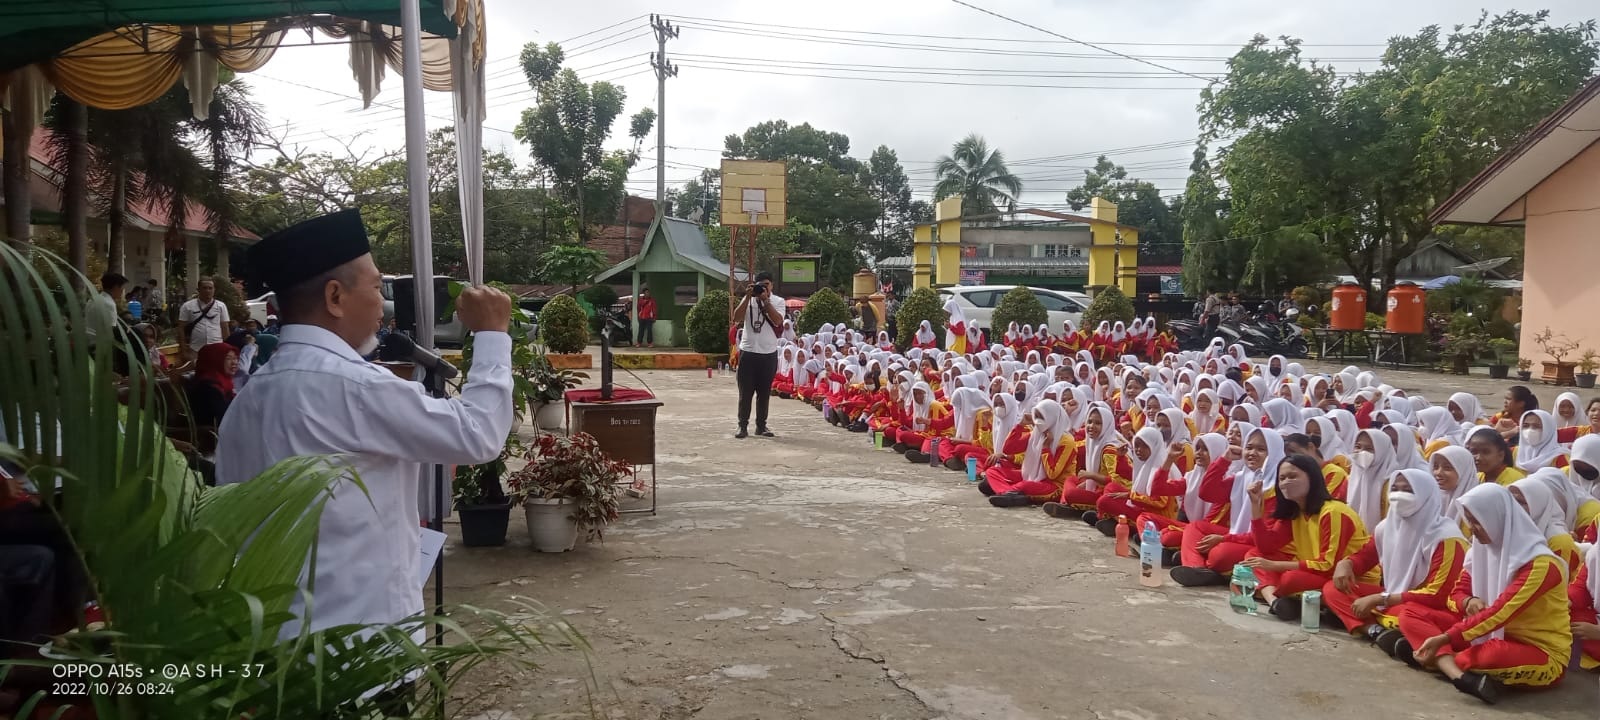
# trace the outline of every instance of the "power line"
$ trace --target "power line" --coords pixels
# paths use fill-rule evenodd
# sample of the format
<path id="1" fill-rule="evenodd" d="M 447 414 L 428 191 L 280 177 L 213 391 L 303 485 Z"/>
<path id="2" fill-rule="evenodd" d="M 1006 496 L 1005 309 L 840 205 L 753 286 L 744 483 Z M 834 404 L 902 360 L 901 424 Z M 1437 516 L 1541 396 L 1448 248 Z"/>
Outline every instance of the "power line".
<path id="1" fill-rule="evenodd" d="M 1203 86 L 1146 86 L 1142 87 L 1120 86 L 1029 84 L 1025 83 L 992 83 L 945 81 L 832 75 L 815 73 L 798 73 L 692 64 L 685 61 L 681 67 L 714 71 L 848 80 L 888 83 L 997 88 L 1069 89 L 1076 90 L 1141 91 L 1183 91 L 1192 92 L 1205 89 Z"/>
<path id="2" fill-rule="evenodd" d="M 963 0 L 950 0 L 957 4 L 985 14 L 1065 40 L 1098 50 L 1108 54 L 1152 66 L 1171 72 L 1185 75 L 1211 83 L 1215 80 L 1146 59 L 1127 54 L 1110 48 L 1083 41 L 983 8 Z"/>

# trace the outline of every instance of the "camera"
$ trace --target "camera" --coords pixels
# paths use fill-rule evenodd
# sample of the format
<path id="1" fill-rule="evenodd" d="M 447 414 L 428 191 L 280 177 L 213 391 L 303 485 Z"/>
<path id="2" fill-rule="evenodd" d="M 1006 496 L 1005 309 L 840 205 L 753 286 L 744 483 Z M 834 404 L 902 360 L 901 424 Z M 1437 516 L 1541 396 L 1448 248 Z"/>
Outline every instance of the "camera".
<path id="1" fill-rule="evenodd" d="M 752 297 L 759 297 L 765 294 L 766 290 L 765 286 L 759 283 L 754 283 L 749 286 L 748 294 Z"/>

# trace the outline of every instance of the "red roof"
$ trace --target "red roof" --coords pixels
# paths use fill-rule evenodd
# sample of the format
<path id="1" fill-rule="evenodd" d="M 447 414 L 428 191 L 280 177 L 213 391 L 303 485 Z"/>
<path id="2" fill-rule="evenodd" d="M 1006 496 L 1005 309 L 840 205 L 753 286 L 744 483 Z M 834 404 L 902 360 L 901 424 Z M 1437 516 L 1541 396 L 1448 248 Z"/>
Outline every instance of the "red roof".
<path id="1" fill-rule="evenodd" d="M 60 188 L 56 180 L 64 175 L 64 169 L 58 168 L 52 163 L 52 155 L 48 142 L 48 133 L 41 128 L 35 132 L 31 139 L 29 153 L 34 161 L 49 168 L 55 178 L 38 178 L 50 186 L 45 192 L 55 199 L 59 208 Z M 129 201 L 128 211 L 140 220 L 156 228 L 168 229 L 168 213 L 166 208 L 158 205 L 149 198 Z M 193 200 L 187 202 L 182 230 L 199 234 L 211 234 L 211 229 L 208 210 Z M 242 227 L 234 226 L 230 235 L 238 239 L 253 241 L 261 239 L 258 235 Z M 132 173 L 134 178 L 143 180 L 139 173 Z"/>

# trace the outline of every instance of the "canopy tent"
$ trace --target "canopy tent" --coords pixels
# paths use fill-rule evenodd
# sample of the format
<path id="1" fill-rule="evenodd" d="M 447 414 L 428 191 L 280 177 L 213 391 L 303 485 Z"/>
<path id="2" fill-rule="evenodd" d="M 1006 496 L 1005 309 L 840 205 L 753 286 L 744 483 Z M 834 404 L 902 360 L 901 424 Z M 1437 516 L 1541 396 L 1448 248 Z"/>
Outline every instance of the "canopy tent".
<path id="1" fill-rule="evenodd" d="M 484 0 L 290 0 L 218 3 L 213 0 L 59 0 L 51 5 L 28 0 L 0 0 L 0 97 L 11 114 L 11 130 L 26 139 L 58 90 L 79 103 L 106 109 L 124 109 L 152 102 L 182 79 L 197 117 L 205 117 L 221 66 L 244 74 L 264 67 L 279 49 L 299 38 L 293 31 L 316 32 L 349 43 L 351 70 L 366 104 L 377 94 L 387 68 L 401 68 L 404 79 L 409 187 L 426 187 L 425 126 L 421 93 L 424 88 L 454 91 L 463 232 L 470 282 L 482 282 L 481 128 L 486 102 L 482 68 L 484 60 Z M 413 274 L 423 277 L 433 276 L 431 238 L 426 191 L 412 193 Z M 431 294 L 418 293 L 418 317 L 433 317 Z M 431 346 L 432 327 L 418 327 L 418 340 Z"/>

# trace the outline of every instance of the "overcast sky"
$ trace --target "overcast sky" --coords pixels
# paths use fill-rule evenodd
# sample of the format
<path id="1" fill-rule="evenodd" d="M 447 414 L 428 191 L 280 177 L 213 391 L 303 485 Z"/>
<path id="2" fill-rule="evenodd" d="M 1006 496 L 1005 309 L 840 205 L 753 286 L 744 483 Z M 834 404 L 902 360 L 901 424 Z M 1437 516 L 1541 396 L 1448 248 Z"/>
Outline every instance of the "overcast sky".
<path id="1" fill-rule="evenodd" d="M 489 110 L 484 143 L 526 162 L 527 154 L 509 134 L 532 99 L 515 58 L 525 42 L 560 42 L 569 51 L 567 64 L 587 80 L 610 80 L 627 89 L 627 109 L 616 125 L 612 146 L 626 147 L 626 117 L 642 107 L 655 106 L 658 88 L 647 59 L 656 46 L 646 15 L 657 12 L 681 27 L 681 36 L 667 46 L 681 73 L 667 82 L 667 181 L 671 187 L 717 164 L 723 137 L 765 120 L 783 119 L 849 135 L 852 155 L 864 159 L 881 143 L 897 150 L 918 198 L 931 199 L 933 161 L 969 132 L 981 133 L 1025 180 L 1024 205 L 1059 206 L 1097 153 L 1131 147 L 1110 156 L 1169 193 L 1181 193 L 1197 128 L 1195 108 L 1202 79 L 1223 73 L 1225 59 L 1253 34 L 1298 36 L 1311 57 L 1323 58 L 1343 72 L 1374 68 L 1387 38 L 1434 24 L 1445 27 L 1475 21 L 1480 8 L 1499 13 L 1515 4 L 1481 5 L 1453 0 L 1290 2 L 1259 0 L 1150 0 L 1114 4 L 1061 0 L 970 0 L 972 4 L 1069 37 L 1157 63 L 1166 69 L 1065 41 L 945 0 L 811 0 L 801 3 L 757 3 L 722 0 L 564 3 L 488 0 Z M 374 107 L 362 111 L 348 67 L 347 48 L 286 48 L 263 70 L 246 77 L 278 131 L 292 142 L 319 149 L 350 141 L 358 147 L 397 148 L 403 144 L 400 77 L 390 74 Z M 1593 18 L 1594 0 L 1548 0 L 1535 7 L 1548 7 L 1559 25 Z M 630 193 L 653 196 L 656 160 L 653 136 L 629 184 Z M 429 128 L 449 124 L 449 96 L 429 92 Z"/>

